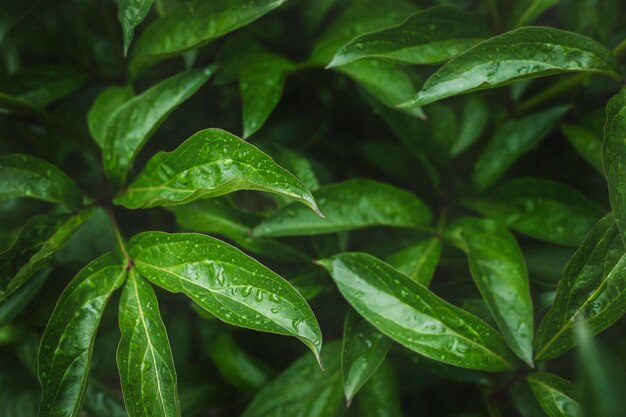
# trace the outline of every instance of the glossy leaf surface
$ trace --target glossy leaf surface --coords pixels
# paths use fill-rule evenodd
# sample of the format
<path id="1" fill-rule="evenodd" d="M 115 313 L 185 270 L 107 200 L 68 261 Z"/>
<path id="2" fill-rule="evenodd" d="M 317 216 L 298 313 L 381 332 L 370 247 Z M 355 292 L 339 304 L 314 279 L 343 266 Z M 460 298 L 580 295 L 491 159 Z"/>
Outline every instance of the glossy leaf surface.
<path id="1" fill-rule="evenodd" d="M 412 64 L 430 64 L 444 61 L 473 46 L 480 40 L 488 36 L 489 32 L 482 19 L 449 6 L 437 6 L 413 14 L 401 24 L 359 36 L 351 40 L 337 52 L 328 67 L 334 67 L 344 65 L 365 58 L 382 58 Z"/>
<path id="2" fill-rule="evenodd" d="M 255 228 L 254 235 L 261 236 L 318 235 L 375 226 L 403 227 L 408 228 L 426 228 L 431 220 L 430 210 L 414 195 L 406 191 L 372 180 L 356 179 L 322 187 L 313 194 L 325 218 L 321 218 L 306 208 L 293 204 L 280 208 Z"/>
<path id="3" fill-rule="evenodd" d="M 103 148 L 106 136 L 106 129 L 114 113 L 120 108 L 124 106 L 127 102 L 133 98 L 133 89 L 129 86 L 122 86 L 120 87 L 109 87 L 103 90 L 95 99 L 87 115 L 87 122 L 89 131 L 92 137 L 101 149 Z"/>
<path id="4" fill-rule="evenodd" d="M 622 235 L 622 240 L 626 243 L 626 147 L 626 88 L 622 88 L 619 94 L 612 98 L 607 105 L 606 113 L 605 136 L 602 151 L 604 170 L 608 183 L 610 200 L 617 223 Z"/>
<path id="5" fill-rule="evenodd" d="M 103 311 L 111 295 L 122 283 L 126 275 L 125 266 L 122 259 L 115 255 L 109 254 L 95 260 L 79 272 L 62 294 L 48 323 L 40 345 L 38 374 L 43 390 L 39 417 L 63 416 L 74 417 L 78 415 L 86 390 L 94 341 Z"/>
<path id="6" fill-rule="evenodd" d="M 223 35 L 248 24 L 283 4 L 286 0 L 217 0 L 209 2 L 202 0 L 195 0 L 181 4 L 169 13 L 153 22 L 139 37 L 131 54 L 130 71 L 135 74 L 161 60 L 201 46 Z"/>
<path id="7" fill-rule="evenodd" d="M 381 332 L 409 349 L 435 360 L 466 368 L 488 371 L 505 371 L 513 368 L 515 361 L 501 335 L 480 319 L 444 301 L 422 285 L 413 281 L 387 264 L 369 255 L 362 253 L 344 253 L 325 260 L 319 261 L 330 273 L 342 294 L 355 310 Z"/>
<path id="8" fill-rule="evenodd" d="M 526 27 L 502 34 L 484 41 L 451 60 L 430 77 L 415 98 L 406 104 L 412 106 L 425 105 L 444 98 L 474 91 L 503 86 L 519 80 L 541 77 L 567 72 L 582 71 L 603 74 L 618 78 L 619 71 L 614 57 L 605 47 L 593 40 L 578 34 L 547 27 Z"/>
<path id="9" fill-rule="evenodd" d="M 76 183 L 57 167 L 46 161 L 24 154 L 0 155 L 0 200 L 22 197 L 33 198 L 54 203 L 63 204 L 69 208 L 76 209 L 82 204 L 83 195 Z"/>
<path id="10" fill-rule="evenodd" d="M 128 50 L 134 35 L 134 28 L 139 25 L 149 12 L 155 0 L 120 0 L 118 4 L 118 18 L 122 26 L 122 30 L 124 39 L 124 51 L 126 54 Z"/>
<path id="11" fill-rule="evenodd" d="M 349 404 L 356 394 L 376 372 L 379 367 L 384 360 L 392 344 L 391 339 L 381 333 L 351 309 L 345 319 L 341 359 L 341 364 L 344 393 Z"/>
<path id="12" fill-rule="evenodd" d="M 532 364 L 533 310 L 528 277 L 524 257 L 514 237 L 502 226 L 492 220 L 471 218 L 463 218 L 454 223 L 446 233 L 467 255 L 471 274 L 486 304 L 512 350 L 527 363 Z"/>
<path id="13" fill-rule="evenodd" d="M 133 161 L 149 138 L 171 112 L 197 91 L 210 77 L 213 72 L 213 68 L 209 67 L 182 73 L 162 81 L 141 94 L 127 101 L 112 114 L 106 126 L 103 150 L 105 169 L 109 177 L 119 185 L 123 184 L 129 169 Z M 97 110 L 109 111 L 108 105 Z"/>
<path id="14" fill-rule="evenodd" d="M 523 155 L 539 144 L 550 132 L 556 125 L 559 119 L 569 110 L 569 106 L 559 106 L 530 115 L 523 118 L 512 120 L 505 123 L 495 132 L 493 137 L 484 149 L 475 164 L 472 174 L 472 181 L 479 190 L 486 188 L 496 181 Z"/>
<path id="15" fill-rule="evenodd" d="M 170 234 L 158 232 L 146 232 L 133 237 L 130 242 L 130 253 L 140 274 L 156 284 L 172 292 L 182 292 L 215 316 L 229 324 L 252 329 L 297 337 L 318 356 L 322 341 L 320 329 L 313 312 L 304 299 L 287 281 L 232 246 L 208 236 L 196 234 Z"/>
<path id="16" fill-rule="evenodd" d="M 289 197 L 306 205 L 317 212 L 317 207 L 311 194 L 301 182 L 286 170 L 279 166 L 268 156 L 252 145 L 225 131 L 218 129 L 206 129 L 195 134 L 175 150 L 169 153 L 162 152 L 155 155 L 128 188 L 114 202 L 129 208 L 142 208 L 182 204 L 202 198 L 215 197 L 239 190 L 256 190 L 270 192 Z"/>
<path id="17" fill-rule="evenodd" d="M 602 211 L 593 203 L 577 191 L 563 184 L 553 181 L 530 178 L 511 180 L 505 183 L 483 196 L 469 201 L 469 206 L 482 214 L 502 222 L 512 229 L 537 239 L 553 243 L 570 246 L 576 246 L 580 244 L 598 219 L 602 216 Z"/>
<path id="18" fill-rule="evenodd" d="M 563 270 L 553 305 L 540 323 L 535 339 L 535 358 L 540 361 L 558 356 L 577 344 L 577 339 L 573 326 L 578 321 L 582 321 L 592 335 L 599 333 L 619 319 L 626 311 L 626 257 L 622 240 L 612 213 L 599 220 Z"/>
<path id="19" fill-rule="evenodd" d="M 580 417 L 584 414 L 580 403 L 581 399 L 581 395 L 579 389 L 570 382 L 564 379 L 550 373 L 538 372 L 528 376 L 526 380 L 538 402 L 549 417 Z"/>
<path id="20" fill-rule="evenodd" d="M 117 352 L 117 360 L 125 403 L 130 417 L 152 416 L 157 417 L 181 416 L 178 396 L 177 379 L 167 333 L 161 317 L 156 296 L 150 284 L 131 269 L 120 298 L 119 319 L 121 338 Z"/>
<path id="21" fill-rule="evenodd" d="M 313 358 L 307 355 L 298 359 L 257 394 L 243 413 L 241 417 L 272 417 L 279 415 L 298 417 L 333 417 L 344 407 L 341 386 L 340 354 L 341 348 L 339 343 L 330 343 L 325 348 L 322 354 L 322 359 L 325 367 L 324 371 L 320 370 Z"/>
<path id="22" fill-rule="evenodd" d="M 429 238 L 407 247 L 387 257 L 386 262 L 414 280 L 426 286 L 428 286 L 433 276 L 441 255 L 442 247 L 441 239 L 436 238 Z"/>

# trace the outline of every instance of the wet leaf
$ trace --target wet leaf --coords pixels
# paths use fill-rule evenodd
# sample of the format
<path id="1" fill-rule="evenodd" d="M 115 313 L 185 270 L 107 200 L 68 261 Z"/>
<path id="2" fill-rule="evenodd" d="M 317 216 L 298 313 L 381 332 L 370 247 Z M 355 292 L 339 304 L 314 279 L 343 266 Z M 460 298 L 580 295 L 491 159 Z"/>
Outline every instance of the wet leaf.
<path id="1" fill-rule="evenodd" d="M 202 198 L 215 197 L 239 190 L 253 190 L 264 191 L 286 196 L 298 201 L 319 212 L 311 194 L 301 182 L 286 170 L 279 166 L 268 156 L 252 145 L 225 131 L 218 129 L 206 129 L 195 134 L 175 150 L 169 153 L 160 152 L 151 159 L 144 169 L 124 192 L 116 198 L 115 202 L 128 208 L 142 208 L 183 204 Z"/>
<path id="2" fill-rule="evenodd" d="M 356 179 L 322 187 L 313 194 L 325 218 L 320 218 L 306 208 L 293 204 L 280 208 L 268 218 L 260 223 L 253 231 L 256 236 L 318 235 L 375 226 L 403 227 L 408 228 L 427 228 L 431 218 L 430 210 L 417 198 L 409 192 L 376 181 Z"/>
<path id="3" fill-rule="evenodd" d="M 23 197 L 37 199 L 54 203 L 62 204 L 72 209 L 80 207 L 83 201 L 83 195 L 80 189 L 73 180 L 57 167 L 43 160 L 23 154 L 0 155 L 0 200 Z"/>
<path id="4" fill-rule="evenodd" d="M 519 357 L 532 366 L 533 308 L 529 285 L 528 275 L 523 255 L 514 237 L 502 226 L 491 220 L 466 217 L 457 221 L 446 231 L 446 236 L 452 239 L 455 244 L 467 254 L 471 274 L 488 308 L 510 347 Z"/>
<path id="5" fill-rule="evenodd" d="M 87 385 L 90 368 L 91 355 L 96 334 L 102 314 L 111 295 L 122 283 L 126 275 L 125 265 L 119 256 L 108 254 L 95 260 L 78 273 L 62 294 L 52 315 L 42 338 L 39 354 L 39 377 L 43 390 L 39 417 L 58 416 L 76 417 L 79 413 Z"/>
<path id="6" fill-rule="evenodd" d="M 537 372 L 528 376 L 526 380 L 532 391 L 535 397 L 545 412 L 551 417 L 582 417 L 582 411 L 580 390 L 570 382 L 553 374 L 541 372 Z"/>
<path id="7" fill-rule="evenodd" d="M 124 39 L 124 53 L 126 54 L 133 39 L 135 27 L 141 23 L 148 13 L 154 2 L 154 0 L 120 0 L 118 4 L 118 18 L 122 26 L 122 30 Z"/>
<path id="8" fill-rule="evenodd" d="M 439 261 L 442 249 L 442 244 L 440 238 L 429 238 L 407 247 L 387 257 L 386 262 L 414 280 L 426 286 L 429 285 Z"/>
<path id="9" fill-rule="evenodd" d="M 159 232 L 146 232 L 133 237 L 130 242 L 130 253 L 140 275 L 171 292 L 182 292 L 208 311 L 226 323 L 255 330 L 293 336 L 299 339 L 318 356 L 322 341 L 319 326 L 312 311 L 304 299 L 287 281 L 232 246 L 208 236 L 196 234 L 170 234 Z"/>
<path id="10" fill-rule="evenodd" d="M 626 170 L 623 168 L 626 163 L 626 88 L 624 88 L 607 103 L 606 114 L 605 136 L 602 148 L 602 154 L 604 170 L 607 179 L 609 190 L 609 199 L 615 215 L 615 219 L 621 232 L 623 241 L 626 242 L 626 188 L 623 186 L 626 181 Z"/>
<path id="11" fill-rule="evenodd" d="M 87 117 L 88 128 L 91 136 L 101 149 L 103 148 L 106 135 L 106 129 L 114 113 L 126 103 L 133 98 L 133 91 L 131 85 L 117 87 L 109 87 L 103 90 L 96 98 L 88 112 Z"/>
<path id="12" fill-rule="evenodd" d="M 484 41 L 449 61 L 426 81 L 422 89 L 413 100 L 404 104 L 408 106 L 422 106 L 444 98 L 479 90 L 500 87 L 520 80 L 578 71 L 589 72 L 607 75 L 619 79 L 619 70 L 614 56 L 605 47 L 593 40 L 578 34 L 547 27 L 524 27 L 497 36 Z"/>
<path id="13" fill-rule="evenodd" d="M 382 333 L 411 350 L 432 359 L 461 367 L 494 372 L 510 370 L 514 367 L 515 359 L 501 335 L 487 324 L 475 316 L 448 303 L 420 284 L 415 282 L 389 265 L 369 255 L 362 253 L 344 253 L 325 260 L 319 261 L 330 273 L 342 294 L 355 310 Z"/>

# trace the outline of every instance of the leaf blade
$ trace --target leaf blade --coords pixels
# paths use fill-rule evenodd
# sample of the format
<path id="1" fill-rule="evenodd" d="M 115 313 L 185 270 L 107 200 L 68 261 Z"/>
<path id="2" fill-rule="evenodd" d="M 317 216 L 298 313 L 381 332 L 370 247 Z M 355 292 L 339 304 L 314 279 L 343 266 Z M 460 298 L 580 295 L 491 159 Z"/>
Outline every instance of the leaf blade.
<path id="1" fill-rule="evenodd" d="M 551 417 L 578 417 L 582 416 L 582 407 L 580 403 L 580 394 L 579 389 L 570 382 L 553 374 L 542 372 L 537 372 L 528 376 L 526 380 L 535 397 L 545 412 Z"/>

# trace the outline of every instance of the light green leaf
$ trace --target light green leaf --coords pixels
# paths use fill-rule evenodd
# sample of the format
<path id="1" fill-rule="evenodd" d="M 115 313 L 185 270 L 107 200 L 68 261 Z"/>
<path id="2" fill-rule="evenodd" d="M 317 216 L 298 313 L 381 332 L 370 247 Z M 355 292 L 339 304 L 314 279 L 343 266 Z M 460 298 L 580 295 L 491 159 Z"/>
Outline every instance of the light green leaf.
<path id="1" fill-rule="evenodd" d="M 522 359 L 532 366 L 533 308 L 525 262 L 523 255 L 514 237 L 502 226 L 491 220 L 466 217 L 457 221 L 446 231 L 446 236 L 467 254 L 471 274 L 494 319 L 512 350 Z"/>
<path id="2" fill-rule="evenodd" d="M 10 248 L 0 254 L 0 308 L 11 301 L 13 295 L 38 271 L 46 265 L 54 254 L 62 248 L 76 231 L 91 215 L 93 211 L 89 210 L 75 215 L 67 215 L 37 216 L 32 218 L 21 231 L 17 239 Z"/>
<path id="3" fill-rule="evenodd" d="M 160 286 L 172 292 L 182 292 L 224 322 L 241 327 L 297 337 L 318 356 L 322 341 L 320 328 L 312 311 L 304 299 L 287 281 L 232 246 L 208 236 L 196 234 L 170 234 L 158 232 L 146 232 L 133 237 L 130 242 L 130 253 L 140 274 Z"/>
<path id="4" fill-rule="evenodd" d="M 615 57 L 605 47 L 593 40 L 578 34 L 547 27 L 525 27 L 496 36 L 482 42 L 458 56 L 453 58 L 428 79 L 421 90 L 414 99 L 403 105 L 410 106 L 422 106 L 444 98 L 479 90 L 494 88 L 510 84 L 519 80 L 547 76 L 567 72 L 581 71 L 608 75 L 617 79 L 621 78 Z"/>
<path id="5" fill-rule="evenodd" d="M 300 181 L 287 171 L 275 163 L 271 158 L 249 143 L 225 131 L 218 129 L 207 129 L 196 133 L 171 153 L 161 152 L 154 156 L 133 182 L 114 202 L 129 208 L 143 208 L 184 204 L 201 198 L 216 197 L 239 190 L 254 190 L 270 192 L 290 197 L 306 205 L 319 214 L 318 209 L 312 195 Z"/>
<path id="6" fill-rule="evenodd" d="M 412 64 L 430 64 L 442 62 L 473 46 L 480 40 L 489 36 L 489 30 L 483 19 L 450 6 L 438 6 L 417 12 L 405 20 L 401 24 L 358 36 L 347 43 L 337 52 L 327 67 L 335 67 L 366 58 L 382 58 Z"/>
<path id="7" fill-rule="evenodd" d="M 101 149 L 105 146 L 106 129 L 114 113 L 125 104 L 133 98 L 133 88 L 129 85 L 118 87 L 110 87 L 103 90 L 97 97 L 89 110 L 87 117 L 88 128 L 91 136 Z"/>
<path id="8" fill-rule="evenodd" d="M 204 0 L 194 0 L 180 5 L 164 16 L 153 22 L 139 37 L 131 54 L 130 69 L 132 74 L 136 75 L 141 71 L 163 59 L 181 54 L 192 49 L 197 48 L 215 39 L 250 23 L 283 4 L 286 0 L 215 0 L 208 2 Z"/>
<path id="9" fill-rule="evenodd" d="M 313 194 L 326 218 L 319 218 L 312 212 L 296 204 L 292 204 L 279 209 L 267 219 L 260 223 L 254 230 L 255 236 L 275 236 L 318 235 L 375 226 L 403 227 L 408 228 L 427 228 L 431 218 L 430 210 L 417 198 L 409 192 L 376 181 L 356 179 L 323 187 Z"/>
<path id="10" fill-rule="evenodd" d="M 493 372 L 513 370 L 516 358 L 509 350 L 503 338 L 497 331 L 475 316 L 452 305 L 437 296 L 425 287 L 399 272 L 389 265 L 367 254 L 361 253 L 344 253 L 325 260 L 319 261 L 330 273 L 342 294 L 355 310 L 382 333 L 411 350 L 432 359 L 460 367 Z"/>
<path id="11" fill-rule="evenodd" d="M 343 388 L 347 402 L 351 402 L 353 398 L 375 373 L 384 360 L 393 342 L 352 310 L 350 310 L 345 319 L 342 349 L 341 355 Z"/>
<path id="12" fill-rule="evenodd" d="M 137 96 L 129 100 L 112 114 L 106 126 L 103 149 L 104 166 L 108 176 L 118 185 L 122 185 L 134 160 L 146 142 L 170 113 L 197 91 L 210 77 L 214 73 L 214 68 L 208 67 L 182 73 L 164 80 Z M 98 109 L 102 111 L 109 111 L 108 105 Z"/>
<path id="13" fill-rule="evenodd" d="M 545 412 L 551 417 L 582 417 L 582 407 L 580 403 L 580 392 L 578 388 L 570 382 L 553 374 L 542 372 L 537 372 L 529 375 L 526 380 L 535 397 Z"/>
<path id="14" fill-rule="evenodd" d="M 511 120 L 505 123 L 498 128 L 493 137 L 482 152 L 475 164 L 472 174 L 472 181 L 479 190 L 485 189 L 496 181 L 523 155 L 538 145 L 552 131 L 561 117 L 571 108 L 567 106 L 559 106 L 530 115 L 523 118 Z"/>
<path id="15" fill-rule="evenodd" d="M 0 78 L 0 92 L 1 92 L 32 104 L 38 107 L 43 107 L 68 95 L 80 87 L 87 80 L 87 76 L 83 73 L 77 71 L 66 66 L 59 66 L 47 65 L 45 66 L 28 68 L 17 73 L 6 77 Z"/>
<path id="16" fill-rule="evenodd" d="M 320 184 L 311 162 L 306 156 L 287 147 L 271 143 L 269 144 L 259 144 L 259 148 L 269 155 L 281 166 L 293 173 L 309 190 L 314 191 L 318 189 Z"/>
<path id="17" fill-rule="evenodd" d="M 578 341 L 573 326 L 578 321 L 582 321 L 592 335 L 597 334 L 609 327 L 626 312 L 626 256 L 613 213 L 603 218 L 597 223 L 563 270 L 553 305 L 542 320 L 535 336 L 535 360 L 551 359 L 560 355 L 576 345 Z"/>
<path id="18" fill-rule="evenodd" d="M 534 238 L 553 243 L 570 246 L 578 246 L 598 219 L 602 216 L 602 211 L 591 201 L 574 189 L 554 181 L 530 178 L 514 179 L 504 183 L 485 195 L 468 201 L 469 206 L 480 213 L 504 223 L 514 230 Z"/>
<path id="19" fill-rule="evenodd" d="M 442 244 L 440 238 L 429 238 L 407 247 L 387 257 L 386 262 L 415 281 L 427 286 L 429 285 L 439 261 L 442 249 Z"/>
<path id="20" fill-rule="evenodd" d="M 401 407 L 398 388 L 393 370 L 387 362 L 384 362 L 364 387 L 357 399 L 360 413 L 359 417 L 404 417 Z"/>
<path id="21" fill-rule="evenodd" d="M 581 156 L 602 175 L 604 175 L 602 160 L 602 138 L 598 136 L 593 132 L 585 127 L 566 123 L 561 124 L 561 131 L 571 144 L 577 153 Z"/>
<path id="22" fill-rule="evenodd" d="M 121 296 L 119 310 L 119 322 L 121 337 L 117 352 L 117 359 L 125 405 L 130 417 L 141 417 L 145 416 L 162 417 L 181 416 L 177 386 L 177 379 L 167 333 L 160 315 L 157 299 L 150 284 L 138 275 L 133 268 L 129 273 Z"/>
<path id="23" fill-rule="evenodd" d="M 522 0 L 514 3 L 512 16 L 513 23 L 512 27 L 517 28 L 523 26 L 533 21 L 544 12 L 558 3 L 561 0 Z"/>
<path id="24" fill-rule="evenodd" d="M 615 219 L 621 232 L 622 240 L 626 242 L 626 143 L 626 88 L 622 88 L 622 90 L 608 102 L 606 110 L 606 119 L 604 140 L 602 148 L 603 165 L 608 184 L 610 201 L 615 215 Z"/>
<path id="25" fill-rule="evenodd" d="M 124 53 L 126 54 L 132 41 L 135 27 L 139 25 L 144 19 L 150 10 L 155 0 L 119 0 L 118 5 L 118 18 L 122 27 L 124 42 Z"/>
<path id="26" fill-rule="evenodd" d="M 321 355 L 325 367 L 324 371 L 320 370 L 312 357 L 307 355 L 297 360 L 256 395 L 243 413 L 241 417 L 274 417 L 278 416 L 301 417 L 334 417 L 343 406 L 342 401 L 340 362 L 340 343 L 329 343 Z"/>
<path id="27" fill-rule="evenodd" d="M 175 216 L 178 224 L 191 231 L 222 235 L 233 241 L 239 246 L 253 253 L 266 256 L 271 259 L 289 262 L 306 262 L 312 260 L 308 256 L 291 247 L 275 239 L 252 236 L 253 227 L 264 217 L 237 208 L 228 198 L 213 198 L 168 208 Z"/>
<path id="28" fill-rule="evenodd" d="M 0 155 L 0 200 L 23 197 L 33 198 L 54 203 L 62 204 L 72 209 L 80 207 L 83 201 L 83 195 L 76 183 L 57 167 L 43 160 L 23 154 Z"/>
<path id="29" fill-rule="evenodd" d="M 107 254 L 93 261 L 77 274 L 60 297 L 42 338 L 39 354 L 39 378 L 44 392 L 39 413 L 39 417 L 75 417 L 79 413 L 87 385 L 90 368 L 91 355 L 96 334 L 104 308 L 113 292 L 122 284 L 126 274 L 126 268 L 122 258 L 112 254 Z"/>

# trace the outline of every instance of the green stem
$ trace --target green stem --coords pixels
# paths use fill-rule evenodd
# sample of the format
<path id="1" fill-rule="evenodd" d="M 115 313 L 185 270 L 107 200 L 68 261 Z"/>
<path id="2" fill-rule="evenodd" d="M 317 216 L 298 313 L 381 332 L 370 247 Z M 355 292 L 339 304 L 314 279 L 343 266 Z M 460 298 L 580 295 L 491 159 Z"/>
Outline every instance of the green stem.
<path id="1" fill-rule="evenodd" d="M 114 214 L 111 206 L 107 205 L 105 208 L 113 230 L 114 232 L 116 242 L 119 248 L 126 260 L 130 263 L 131 259 L 128 253 L 124 239 L 118 226 L 117 221 Z"/>
<path id="2" fill-rule="evenodd" d="M 626 39 L 623 39 L 621 43 L 616 46 L 612 51 L 613 55 L 614 55 L 618 58 L 620 58 L 622 54 L 624 54 L 626 51 Z"/>

